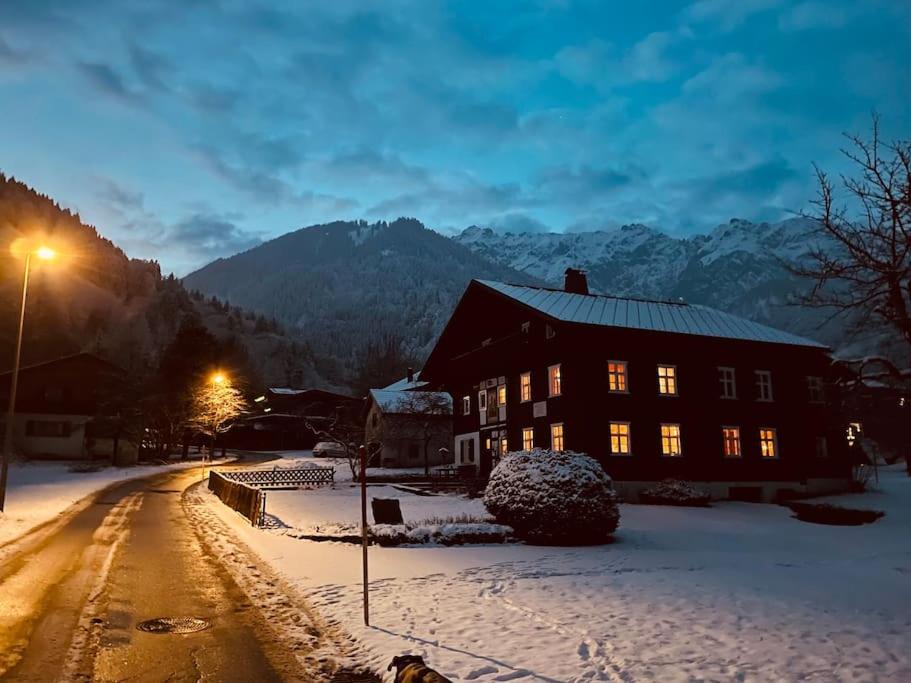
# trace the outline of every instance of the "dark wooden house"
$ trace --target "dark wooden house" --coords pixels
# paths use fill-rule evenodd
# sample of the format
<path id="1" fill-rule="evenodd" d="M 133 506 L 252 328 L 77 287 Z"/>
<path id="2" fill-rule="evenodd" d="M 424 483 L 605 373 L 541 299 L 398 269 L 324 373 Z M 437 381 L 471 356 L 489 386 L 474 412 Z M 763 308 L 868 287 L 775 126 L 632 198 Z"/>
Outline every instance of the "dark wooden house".
<path id="1" fill-rule="evenodd" d="M 234 423 L 225 437 L 225 442 L 228 447 L 255 450 L 299 450 L 312 448 L 318 440 L 315 433 L 307 424 L 318 428 L 328 424 L 337 417 L 350 422 L 361 422 L 365 403 L 363 399 L 318 389 L 268 388 L 265 393 L 254 400 L 254 409 L 251 414 Z"/>
<path id="2" fill-rule="evenodd" d="M 454 403 L 454 456 L 457 464 L 481 465 L 484 454 L 536 448 L 581 451 L 599 459 L 623 496 L 633 500 L 641 489 L 666 477 L 698 482 L 717 496 L 769 501 L 782 489 L 798 492 L 839 490 L 848 483 L 850 468 L 842 423 L 827 402 L 829 350 L 821 344 L 707 307 L 679 302 L 649 301 L 589 294 L 584 273 L 569 269 L 564 291 L 475 280 L 469 285 L 422 370 L 422 379 L 451 393 Z"/>
<path id="3" fill-rule="evenodd" d="M 122 369 L 90 353 L 80 353 L 20 368 L 13 431 L 13 446 L 15 451 L 31 457 L 78 459 L 112 458 L 117 455 L 116 450 L 125 446 L 118 440 L 117 396 L 125 375 Z M 0 402 L 2 409 L 0 420 L 5 420 L 8 404 L 12 372 L 0 373 Z"/>

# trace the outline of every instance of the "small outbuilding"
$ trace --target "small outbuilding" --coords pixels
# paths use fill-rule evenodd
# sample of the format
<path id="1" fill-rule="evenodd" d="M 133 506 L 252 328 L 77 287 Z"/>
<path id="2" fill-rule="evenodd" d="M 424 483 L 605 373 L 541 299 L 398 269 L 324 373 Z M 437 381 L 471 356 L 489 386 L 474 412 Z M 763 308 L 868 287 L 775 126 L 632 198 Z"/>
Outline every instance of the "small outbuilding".
<path id="1" fill-rule="evenodd" d="M 452 399 L 448 393 L 435 391 L 372 389 L 369 394 L 365 435 L 366 441 L 382 467 L 424 467 L 427 471 L 432 466 L 451 464 L 452 438 Z"/>

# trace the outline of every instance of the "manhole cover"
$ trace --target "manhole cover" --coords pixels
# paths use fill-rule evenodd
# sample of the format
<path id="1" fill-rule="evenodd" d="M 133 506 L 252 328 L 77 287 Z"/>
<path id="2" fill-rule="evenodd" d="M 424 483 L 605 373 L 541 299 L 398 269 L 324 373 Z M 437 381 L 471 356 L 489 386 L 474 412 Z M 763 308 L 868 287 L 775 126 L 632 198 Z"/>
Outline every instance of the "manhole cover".
<path id="1" fill-rule="evenodd" d="M 136 628 L 141 631 L 152 633 L 192 633 L 204 630 L 210 627 L 211 623 L 205 619 L 190 617 L 164 617 L 144 621 L 137 624 Z"/>

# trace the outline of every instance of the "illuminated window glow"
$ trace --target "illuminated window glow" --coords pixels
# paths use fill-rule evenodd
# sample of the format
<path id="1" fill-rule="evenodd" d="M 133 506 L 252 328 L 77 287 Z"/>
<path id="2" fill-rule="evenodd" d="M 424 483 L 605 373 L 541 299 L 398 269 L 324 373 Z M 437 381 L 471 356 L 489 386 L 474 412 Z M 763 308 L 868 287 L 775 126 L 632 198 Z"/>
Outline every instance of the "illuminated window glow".
<path id="1" fill-rule="evenodd" d="M 562 423 L 551 424 L 551 448 L 555 451 L 564 451 L 564 427 Z"/>
<path id="2" fill-rule="evenodd" d="M 523 402 L 531 401 L 531 372 L 527 372 L 520 375 L 520 400 Z"/>
<path id="3" fill-rule="evenodd" d="M 522 432 L 523 446 L 523 450 L 529 451 L 534 449 L 534 429 L 530 427 L 528 428 L 523 428 Z"/>
<path id="4" fill-rule="evenodd" d="M 741 440 L 739 427 L 733 426 L 722 427 L 723 445 L 723 455 L 727 458 L 738 458 L 742 457 Z"/>
<path id="5" fill-rule="evenodd" d="M 676 367 L 667 365 L 658 365 L 658 379 L 659 393 L 663 395 L 668 395 L 677 396 Z"/>
<path id="6" fill-rule="evenodd" d="M 562 384 L 561 365 L 555 365 L 548 368 L 548 374 L 549 396 L 553 397 L 562 395 Z"/>
<path id="7" fill-rule="evenodd" d="M 612 455 L 631 455 L 631 444 L 630 423 L 626 422 L 610 422 L 609 428 L 610 432 L 610 450 Z"/>
<path id="8" fill-rule="evenodd" d="M 662 455 L 670 457 L 682 456 L 681 432 L 679 424 L 671 424 L 665 423 L 660 425 Z"/>
<path id="9" fill-rule="evenodd" d="M 777 433 L 775 428 L 762 428 L 759 430 L 760 442 L 760 450 L 762 458 L 767 459 L 774 459 L 778 457 L 777 438 Z"/>
<path id="10" fill-rule="evenodd" d="M 627 363 L 624 361 L 608 361 L 608 387 L 610 392 L 626 393 L 628 391 L 627 372 Z"/>
<path id="11" fill-rule="evenodd" d="M 498 400 L 498 406 L 506 406 L 506 385 L 504 384 L 498 386 L 497 394 Z"/>

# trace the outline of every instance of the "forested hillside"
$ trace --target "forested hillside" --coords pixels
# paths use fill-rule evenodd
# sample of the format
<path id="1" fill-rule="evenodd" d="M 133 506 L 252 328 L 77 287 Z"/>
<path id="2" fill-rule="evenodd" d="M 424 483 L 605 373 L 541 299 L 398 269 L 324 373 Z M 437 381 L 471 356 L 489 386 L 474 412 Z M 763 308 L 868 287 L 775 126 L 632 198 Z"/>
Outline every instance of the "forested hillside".
<path id="1" fill-rule="evenodd" d="M 230 258 L 218 260 L 184 278 L 185 285 L 274 318 L 299 335 L 316 359 L 322 374 L 342 379 L 360 391 L 382 383 L 385 378 L 369 369 L 385 365 L 400 373 L 409 362 L 420 366 L 471 278 L 485 278 L 532 284 L 540 282 L 535 277 L 493 262 L 429 229 L 414 219 L 402 218 L 392 222 L 337 222 L 305 228 L 285 235 Z"/>
<path id="2" fill-rule="evenodd" d="M 15 246 L 25 240 L 48 242 L 56 248 L 60 257 L 48 264 L 35 262 L 30 283 L 23 348 L 23 365 L 89 350 L 117 363 L 132 373 L 141 374 L 157 367 L 162 355 L 181 327 L 205 327 L 253 388 L 265 383 L 334 386 L 314 371 L 310 350 L 287 337 L 277 323 L 201 295 L 192 296 L 174 276 L 162 277 L 158 263 L 129 258 L 123 251 L 71 212 L 17 180 L 0 174 L 0 275 L 0 371 L 11 366 L 16 332 L 23 262 Z"/>

